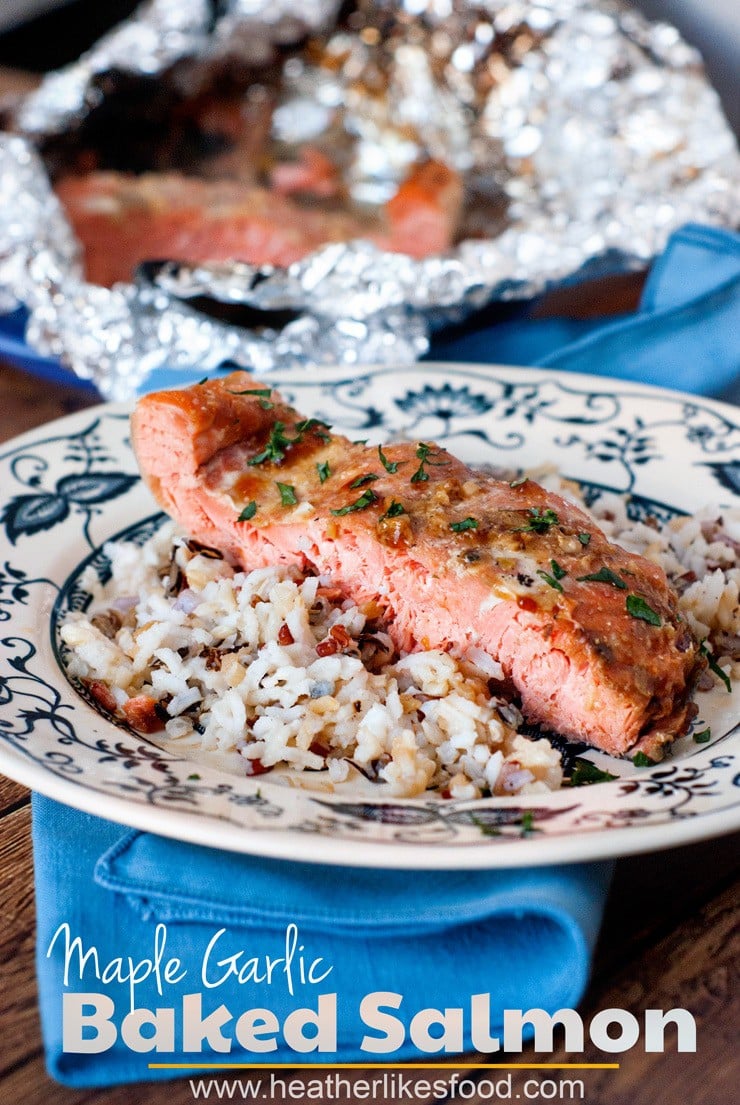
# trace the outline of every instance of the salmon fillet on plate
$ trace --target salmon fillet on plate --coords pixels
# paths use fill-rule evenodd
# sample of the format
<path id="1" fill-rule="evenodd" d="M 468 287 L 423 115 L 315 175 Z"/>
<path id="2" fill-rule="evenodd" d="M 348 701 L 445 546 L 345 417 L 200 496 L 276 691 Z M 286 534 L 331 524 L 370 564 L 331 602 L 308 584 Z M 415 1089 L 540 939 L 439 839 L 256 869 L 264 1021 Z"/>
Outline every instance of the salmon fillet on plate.
<path id="1" fill-rule="evenodd" d="M 505 482 L 470 467 L 437 445 L 423 441 L 371 447 L 332 433 L 328 425 L 295 412 L 275 391 L 240 371 L 184 389 L 153 393 L 140 400 L 132 418 L 133 441 L 143 477 L 161 506 L 198 541 L 218 548 L 245 568 L 292 564 L 331 576 L 333 585 L 356 603 L 372 603 L 383 610 L 388 632 L 401 650 L 443 648 L 463 657 L 484 653 L 500 665 L 504 680 L 529 721 L 612 754 L 660 758 L 665 746 L 687 730 L 694 711 L 690 695 L 703 664 L 698 643 L 677 610 L 676 598 L 660 567 L 609 542 L 593 520 L 579 508 L 528 479 Z"/>

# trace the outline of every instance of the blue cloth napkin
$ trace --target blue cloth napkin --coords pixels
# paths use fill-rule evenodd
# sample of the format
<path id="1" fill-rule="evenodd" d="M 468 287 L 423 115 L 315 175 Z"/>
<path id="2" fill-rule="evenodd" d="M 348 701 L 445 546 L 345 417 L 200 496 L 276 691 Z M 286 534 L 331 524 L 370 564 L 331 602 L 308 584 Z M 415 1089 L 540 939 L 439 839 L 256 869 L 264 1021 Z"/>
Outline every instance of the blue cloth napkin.
<path id="1" fill-rule="evenodd" d="M 740 233 L 691 224 L 673 233 L 663 254 L 652 265 L 637 313 L 602 319 L 532 319 L 532 303 L 519 309 L 515 318 L 497 322 L 483 314 L 473 318 L 454 336 L 439 333 L 432 345 L 428 359 L 537 365 L 598 375 L 612 376 L 699 394 L 734 397 L 740 378 Z"/>
<path id="2" fill-rule="evenodd" d="M 357 869 L 274 861 L 220 852 L 130 830 L 34 795 L 33 814 L 38 929 L 37 965 L 42 1023 L 48 1069 L 55 1079 L 72 1086 L 99 1086 L 181 1075 L 183 1071 L 150 1071 L 147 1063 L 396 1061 L 420 1054 L 407 1039 L 410 1016 L 425 1008 L 465 1010 L 465 1048 L 471 1050 L 469 1011 L 471 994 L 490 994 L 490 1031 L 500 1036 L 503 1010 L 575 1008 L 583 992 L 609 880 L 610 864 L 490 871 L 413 872 Z M 183 1053 L 178 1032 L 175 1053 L 136 1053 L 118 1039 L 100 1054 L 79 1054 L 64 1049 L 62 1003 L 64 993 L 104 994 L 114 1002 L 116 1025 L 130 1007 L 129 984 L 97 980 L 91 953 L 81 980 L 78 954 L 72 953 L 67 988 L 64 983 L 67 923 L 70 941 L 80 937 L 83 955 L 96 948 L 100 974 L 117 957 L 139 964 L 153 957 L 157 930 L 165 945 L 161 964 L 176 956 L 188 975 L 158 992 L 154 973 L 134 987 L 136 1008 L 174 1008 L 179 1025 L 183 995 L 201 993 L 203 1017 L 223 1005 L 235 1018 L 223 1026 L 223 1036 L 234 1036 L 234 1023 L 245 1009 L 266 1008 L 283 1024 L 291 1010 L 317 1007 L 318 994 L 337 994 L 337 1051 L 298 1053 L 277 1036 L 278 1049 L 255 1055 L 235 1044 L 232 1052 Z M 359 1019 L 360 1002 L 369 995 L 387 991 L 403 996 L 401 1007 L 391 1011 L 403 1024 L 407 1042 L 389 1055 L 361 1050 L 363 1035 L 381 1036 Z M 228 969 L 217 964 L 241 951 L 240 967 L 254 958 L 263 974 L 265 957 L 283 957 L 294 934 L 297 953 L 289 972 L 278 965 L 270 984 L 229 978 L 207 989 L 200 976 L 207 947 L 214 940 L 205 968 L 209 983 L 220 982 Z M 319 984 L 301 983 L 299 956 L 317 979 L 332 969 Z M 445 1053 L 428 1055 L 430 1062 L 451 1059 Z"/>

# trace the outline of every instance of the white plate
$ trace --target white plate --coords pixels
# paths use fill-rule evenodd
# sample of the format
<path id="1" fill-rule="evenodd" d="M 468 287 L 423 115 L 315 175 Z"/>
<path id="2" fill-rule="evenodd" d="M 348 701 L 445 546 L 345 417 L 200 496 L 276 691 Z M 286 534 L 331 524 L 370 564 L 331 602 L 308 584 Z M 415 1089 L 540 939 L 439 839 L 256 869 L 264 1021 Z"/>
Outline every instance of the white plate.
<path id="1" fill-rule="evenodd" d="M 54 624 L 59 612 L 85 600 L 76 578 L 85 560 L 104 572 L 100 544 L 157 511 L 138 479 L 129 441 L 126 407 L 105 405 L 56 422 L 6 444 L 0 456 L 0 482 L 6 501 L 0 525 L 0 770 L 54 799 L 124 824 L 204 845 L 293 859 L 371 866 L 434 868 L 486 867 L 567 862 L 652 850 L 716 835 L 740 827 L 740 690 L 730 694 L 721 686 L 699 697 L 701 726 L 711 725 L 712 743 L 698 746 L 688 737 L 677 743 L 672 758 L 650 769 L 609 761 L 619 780 L 535 797 L 452 801 L 429 798 L 405 800 L 309 791 L 267 777 L 245 778 L 194 762 L 109 722 L 73 690 L 59 664 Z M 350 378 L 346 368 L 271 378 L 302 412 L 328 420 L 339 431 L 378 442 L 395 435 L 439 441 L 466 460 L 517 467 L 553 460 L 568 477 L 631 493 L 634 510 L 665 515 L 710 504 L 740 505 L 740 430 L 737 410 L 714 402 L 621 382 L 533 369 L 425 363 L 411 368 L 356 370 Z"/>

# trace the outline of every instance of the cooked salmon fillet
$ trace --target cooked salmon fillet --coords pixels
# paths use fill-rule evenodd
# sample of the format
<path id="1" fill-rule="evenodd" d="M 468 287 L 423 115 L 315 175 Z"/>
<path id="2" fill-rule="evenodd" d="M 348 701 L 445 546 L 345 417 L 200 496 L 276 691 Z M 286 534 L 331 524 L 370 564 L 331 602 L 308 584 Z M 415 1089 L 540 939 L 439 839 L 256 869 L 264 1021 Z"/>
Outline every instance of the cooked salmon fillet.
<path id="1" fill-rule="evenodd" d="M 458 173 L 433 160 L 414 168 L 384 209 L 370 215 L 361 216 L 336 202 L 332 210 L 302 206 L 291 198 L 301 180 L 315 197 L 332 184 L 326 163 L 321 171 L 307 150 L 308 162 L 275 173 L 272 189 L 237 180 L 206 180 L 175 173 L 147 173 L 139 176 L 111 171 L 99 171 L 62 178 L 55 188 L 83 248 L 86 274 L 89 281 L 107 286 L 131 279 L 137 266 L 146 260 L 169 260 L 195 263 L 235 260 L 257 265 L 287 266 L 327 243 L 364 238 L 372 241 L 382 248 L 419 257 L 442 251 L 451 245 L 462 205 L 462 184 Z"/>
<path id="2" fill-rule="evenodd" d="M 472 469 L 440 447 L 424 442 L 368 447 L 332 433 L 325 424 L 301 416 L 274 391 L 241 372 L 188 388 L 151 394 L 139 401 L 132 420 L 133 440 L 142 474 L 160 504 L 199 541 L 221 549 L 246 568 L 291 563 L 331 574 L 334 583 L 357 603 L 371 602 L 385 611 L 389 631 L 401 649 L 440 647 L 462 655 L 480 649 L 498 661 L 527 718 L 561 734 L 620 756 L 640 751 L 657 760 L 664 746 L 685 730 L 692 715 L 691 690 L 701 663 L 698 644 L 677 611 L 676 602 L 661 568 L 612 544 L 583 511 L 528 479 L 506 483 Z"/>
<path id="3" fill-rule="evenodd" d="M 364 225 L 349 213 L 302 209 L 287 198 L 265 188 L 236 181 L 206 181 L 174 173 L 131 175 L 114 172 L 94 172 L 81 177 L 64 177 L 55 188 L 83 248 L 86 276 L 91 282 L 108 286 L 118 281 L 130 281 L 138 265 L 147 260 L 170 260 L 194 263 L 238 260 L 253 264 L 288 265 L 330 241 L 343 241 L 363 236 Z"/>

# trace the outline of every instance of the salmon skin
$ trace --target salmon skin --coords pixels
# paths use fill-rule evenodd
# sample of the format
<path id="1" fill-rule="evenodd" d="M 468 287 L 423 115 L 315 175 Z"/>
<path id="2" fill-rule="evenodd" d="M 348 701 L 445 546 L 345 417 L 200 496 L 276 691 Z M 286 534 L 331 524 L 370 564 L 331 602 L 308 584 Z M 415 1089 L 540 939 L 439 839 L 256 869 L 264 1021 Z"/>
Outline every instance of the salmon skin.
<path id="1" fill-rule="evenodd" d="M 506 483 L 472 469 L 440 447 L 424 442 L 369 447 L 332 433 L 326 424 L 301 416 L 275 392 L 241 371 L 188 388 L 151 394 L 140 400 L 132 418 L 133 441 L 143 477 L 161 506 L 199 541 L 219 548 L 245 568 L 281 564 L 330 573 L 335 584 L 356 603 L 372 602 L 385 610 L 389 632 L 401 649 L 442 648 L 463 655 L 481 649 L 499 663 L 528 720 L 616 755 L 644 754 L 658 760 L 667 744 L 685 731 L 694 712 L 690 693 L 703 663 L 697 642 L 678 612 L 675 598 L 660 567 L 613 544 L 583 511 L 528 479 Z"/>

